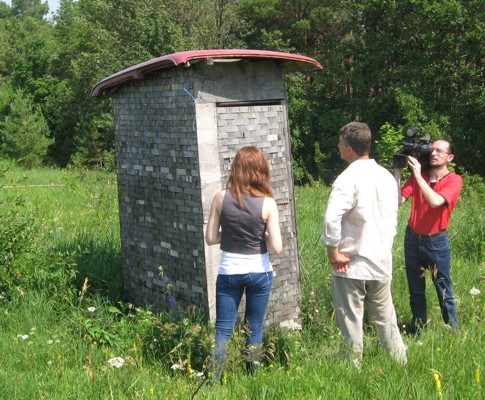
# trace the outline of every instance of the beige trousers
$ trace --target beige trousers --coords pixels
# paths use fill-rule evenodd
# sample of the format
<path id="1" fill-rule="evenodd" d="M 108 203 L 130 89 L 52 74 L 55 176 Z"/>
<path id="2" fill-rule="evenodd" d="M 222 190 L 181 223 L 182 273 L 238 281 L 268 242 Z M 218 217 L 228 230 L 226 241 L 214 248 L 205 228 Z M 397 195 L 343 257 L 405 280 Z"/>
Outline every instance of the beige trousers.
<path id="1" fill-rule="evenodd" d="M 407 363 L 406 349 L 397 325 L 397 319 L 391 293 L 391 281 L 386 282 L 380 281 L 366 281 L 333 276 L 332 284 L 336 323 L 343 336 L 354 352 L 361 357 L 363 351 L 364 341 L 363 325 L 364 321 L 364 310 L 366 310 L 377 331 L 380 341 L 385 349 L 393 359 L 403 364 Z"/>

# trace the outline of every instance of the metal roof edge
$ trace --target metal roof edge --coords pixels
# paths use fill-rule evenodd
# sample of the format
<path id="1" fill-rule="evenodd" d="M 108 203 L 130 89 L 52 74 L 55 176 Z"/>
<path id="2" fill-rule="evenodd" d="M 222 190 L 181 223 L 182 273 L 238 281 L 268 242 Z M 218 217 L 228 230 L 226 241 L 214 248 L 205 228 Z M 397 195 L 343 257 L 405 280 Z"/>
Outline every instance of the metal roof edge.
<path id="1" fill-rule="evenodd" d="M 192 60 L 208 58 L 242 58 L 265 59 L 276 59 L 299 64 L 299 69 L 310 70 L 319 70 L 323 69 L 322 65 L 314 59 L 306 56 L 290 53 L 262 50 L 236 49 L 215 49 L 213 50 L 205 50 L 185 51 L 163 56 L 146 61 L 120 71 L 98 82 L 93 88 L 91 92 L 91 97 L 101 97 L 105 90 L 131 80 L 143 79 L 144 75 L 149 72 L 160 69 L 165 69 L 187 64 Z"/>

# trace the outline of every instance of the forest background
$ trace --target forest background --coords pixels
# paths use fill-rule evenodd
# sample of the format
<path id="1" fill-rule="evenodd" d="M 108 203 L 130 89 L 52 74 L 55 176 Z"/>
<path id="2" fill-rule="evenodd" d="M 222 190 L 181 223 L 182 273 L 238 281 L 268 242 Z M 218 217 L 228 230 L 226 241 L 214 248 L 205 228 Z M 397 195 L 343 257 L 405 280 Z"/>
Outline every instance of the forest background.
<path id="1" fill-rule="evenodd" d="M 291 52 L 313 57 L 325 67 L 320 73 L 288 75 L 287 80 L 293 165 L 295 181 L 300 184 L 321 181 L 329 184 L 342 168 L 336 149 L 336 135 L 339 127 L 352 120 L 360 120 L 369 124 L 376 138 L 375 155 L 389 165 L 389 155 L 398 149 L 397 142 L 405 138 L 405 130 L 411 126 L 419 126 L 422 134 L 453 139 L 456 145 L 457 161 L 463 173 L 485 175 L 485 136 L 482 131 L 485 121 L 485 10 L 484 1 L 366 0 L 61 0 L 57 13 L 49 12 L 47 3 L 40 0 L 12 0 L 10 5 L 0 0 L 0 157 L 13 160 L 25 167 L 46 166 L 115 169 L 114 129 L 110 98 L 106 96 L 100 100 L 90 97 L 90 91 L 96 83 L 115 72 L 146 60 L 184 50 L 222 48 L 248 48 Z"/>

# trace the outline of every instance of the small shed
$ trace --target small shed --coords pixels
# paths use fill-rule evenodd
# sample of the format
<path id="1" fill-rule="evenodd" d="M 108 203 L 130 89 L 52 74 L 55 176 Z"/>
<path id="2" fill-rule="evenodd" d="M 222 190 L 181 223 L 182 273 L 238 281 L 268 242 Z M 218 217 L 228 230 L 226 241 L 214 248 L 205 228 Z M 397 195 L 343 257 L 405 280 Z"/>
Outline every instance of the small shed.
<path id="1" fill-rule="evenodd" d="M 121 236 L 124 270 L 124 287 L 128 299 L 138 306 L 152 305 L 156 309 L 196 306 L 208 319 L 215 319 L 215 284 L 220 256 L 219 246 L 206 246 L 204 236 L 211 202 L 216 191 L 225 187 L 232 161 L 238 149 L 248 145 L 259 146 L 270 160 L 274 195 L 279 208 L 284 250 L 279 256 L 271 256 L 274 272 L 274 283 L 266 323 L 289 327 L 298 323 L 300 290 L 299 267 L 285 80 L 284 72 L 320 70 L 322 66 L 315 59 L 295 54 L 269 51 L 232 49 L 228 50 L 206 50 L 181 52 L 153 59 L 121 71 L 99 82 L 93 89 L 91 95 L 97 97 L 107 94 L 113 99 Z"/>

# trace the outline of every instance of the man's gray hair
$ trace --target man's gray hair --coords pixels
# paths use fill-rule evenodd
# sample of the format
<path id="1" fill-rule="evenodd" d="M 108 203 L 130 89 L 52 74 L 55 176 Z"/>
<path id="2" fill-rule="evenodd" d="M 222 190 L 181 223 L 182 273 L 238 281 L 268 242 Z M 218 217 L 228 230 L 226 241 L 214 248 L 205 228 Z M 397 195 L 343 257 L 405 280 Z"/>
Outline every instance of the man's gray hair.
<path id="1" fill-rule="evenodd" d="M 371 139 L 371 131 L 367 124 L 359 122 L 351 122 L 342 127 L 339 132 L 346 146 L 351 147 L 359 157 L 370 153 Z"/>

